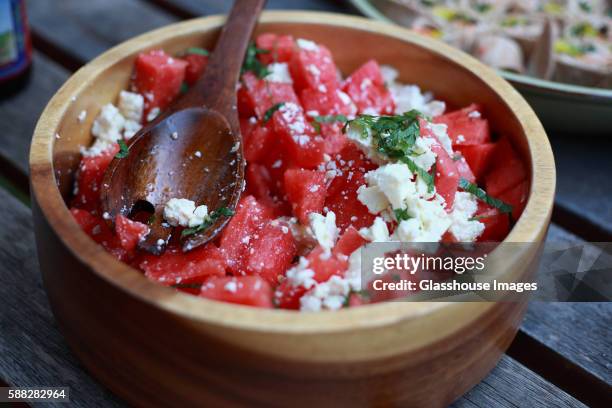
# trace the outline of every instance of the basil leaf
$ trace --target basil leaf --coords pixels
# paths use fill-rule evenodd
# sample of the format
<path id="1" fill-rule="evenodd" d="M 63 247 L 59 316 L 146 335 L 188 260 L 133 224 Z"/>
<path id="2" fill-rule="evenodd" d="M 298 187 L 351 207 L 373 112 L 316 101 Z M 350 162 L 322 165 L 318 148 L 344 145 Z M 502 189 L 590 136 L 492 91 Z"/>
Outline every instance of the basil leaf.
<path id="1" fill-rule="evenodd" d="M 286 103 L 282 102 L 274 105 L 267 110 L 264 114 L 262 121 L 262 123 L 266 123 L 272 118 L 273 114 L 281 108 Z"/>
<path id="2" fill-rule="evenodd" d="M 412 218 L 406 209 L 394 209 L 394 214 L 396 218 L 397 221 L 400 222 L 404 220 L 407 220 Z"/>
<path id="3" fill-rule="evenodd" d="M 503 213 L 512 213 L 512 206 L 498 199 L 494 198 L 490 196 L 483 190 L 476 185 L 470 182 L 463 178 L 459 179 L 459 187 L 467 192 L 468 192 L 487 204 L 497 209 Z"/>
<path id="4" fill-rule="evenodd" d="M 120 148 L 119 152 L 115 155 L 115 158 L 120 159 L 122 159 L 128 157 L 129 153 L 129 151 L 128 147 L 126 143 L 122 138 L 118 142 Z"/>
<path id="5" fill-rule="evenodd" d="M 205 56 L 209 56 L 209 52 L 205 49 L 198 47 L 190 47 L 185 50 L 185 54 L 191 54 Z"/>
<path id="6" fill-rule="evenodd" d="M 248 71 L 252 72 L 259 78 L 263 78 L 269 74 L 270 72 L 266 66 L 256 57 L 260 54 L 266 54 L 270 52 L 267 50 L 257 48 L 255 44 L 251 42 L 248 47 L 246 53 L 241 71 L 243 73 Z"/>

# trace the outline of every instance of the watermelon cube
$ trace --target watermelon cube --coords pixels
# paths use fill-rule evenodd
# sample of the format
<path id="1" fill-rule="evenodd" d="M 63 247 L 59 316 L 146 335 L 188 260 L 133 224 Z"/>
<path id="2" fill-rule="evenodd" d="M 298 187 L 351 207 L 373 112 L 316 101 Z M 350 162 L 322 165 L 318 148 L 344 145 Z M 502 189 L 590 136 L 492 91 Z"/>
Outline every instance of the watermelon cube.
<path id="1" fill-rule="evenodd" d="M 389 115 L 393 114 L 395 109 L 395 105 L 390 92 L 386 87 L 378 63 L 374 60 L 369 60 L 349 76 L 343 84 L 342 89 L 354 102 L 358 109 L 359 113 Z"/>
<path id="2" fill-rule="evenodd" d="M 325 46 L 302 40 L 297 40 L 298 47 L 294 50 L 289 66 L 295 89 L 299 91 L 306 89 L 316 89 L 322 92 L 327 92 L 328 89 L 334 89 L 338 87 L 338 72 L 330 51 Z"/>
<path id="3" fill-rule="evenodd" d="M 299 106 L 299 100 L 291 84 L 289 83 L 271 82 L 257 78 L 252 72 L 246 72 L 242 77 L 242 82 L 239 94 L 242 106 L 240 110 L 245 112 L 251 110 L 256 114 L 259 119 L 263 119 L 267 111 L 275 105 L 281 103 L 292 103 Z"/>
<path id="4" fill-rule="evenodd" d="M 259 60 L 266 65 L 274 62 L 285 63 L 289 62 L 292 58 L 295 47 L 295 41 L 291 35 L 278 35 L 271 33 L 265 33 L 258 36 L 256 40 L 256 44 L 257 48 L 268 51 L 268 53 L 262 53 L 258 54 Z"/>
<path id="5" fill-rule="evenodd" d="M 343 115 L 347 117 L 351 117 L 355 116 L 357 112 L 357 108 L 349 96 L 345 92 L 338 88 L 330 88 L 325 93 L 317 89 L 307 88 L 300 93 L 300 99 L 305 112 L 310 113 L 316 113 L 316 116 L 333 115 Z"/>
<path id="6" fill-rule="evenodd" d="M 456 147 L 461 153 L 469 165 L 477 181 L 482 181 L 490 166 L 492 155 L 496 145 L 493 143 L 484 143 L 477 145 L 460 145 Z"/>
<path id="7" fill-rule="evenodd" d="M 475 215 L 476 218 L 485 225 L 485 229 L 481 235 L 477 240 L 479 242 L 501 242 L 507 235 L 510 229 L 510 221 L 507 213 L 502 213 L 497 209 L 489 206 L 482 202 L 478 202 L 478 209 Z"/>
<path id="8" fill-rule="evenodd" d="M 447 125 L 447 132 L 454 146 L 477 145 L 490 142 L 490 133 L 488 121 L 481 116 L 482 108 L 479 104 L 472 104 L 464 108 L 444 114 L 433 119 L 434 123 L 442 123 Z"/>
<path id="9" fill-rule="evenodd" d="M 446 151 L 440 144 L 436 142 L 431 147 L 432 152 L 436 154 L 437 158 L 436 158 L 434 179 L 436 191 L 445 201 L 445 207 L 448 212 L 452 210 L 456 192 L 457 192 L 460 174 L 455 161 L 450 157 Z"/>
<path id="10" fill-rule="evenodd" d="M 92 214 L 85 210 L 77 208 L 71 208 L 71 213 L 83 231 L 94 241 L 118 259 L 122 261 L 129 261 L 133 254 L 125 249 L 122 245 L 119 239 L 113 232 L 105 220 Z"/>
<path id="11" fill-rule="evenodd" d="M 276 285 L 279 281 L 279 277 L 283 276 L 296 254 L 297 249 L 295 241 L 287 223 L 277 222 L 271 222 L 262 228 L 257 234 L 249 250 L 246 266 L 247 273 L 251 275 L 257 275 L 263 278 L 271 284 Z"/>
<path id="12" fill-rule="evenodd" d="M 135 221 L 133 221 L 128 218 L 118 214 L 115 221 L 115 229 L 121 245 L 125 250 L 130 251 L 134 250 L 139 242 L 146 237 L 150 230 L 150 228 L 145 224 Z"/>
<path id="13" fill-rule="evenodd" d="M 495 197 L 516 186 L 527 179 L 527 171 L 522 161 L 514 150 L 507 138 L 503 138 L 497 143 L 495 151 L 493 154 L 492 167 L 489 173 L 485 175 L 485 184 L 487 193 Z"/>
<path id="14" fill-rule="evenodd" d="M 523 181 L 514 187 L 507 190 L 498 197 L 499 199 L 512 206 L 512 217 L 514 221 L 518 220 L 524 209 L 526 205 L 529 192 L 529 185 L 528 181 Z"/>
<path id="15" fill-rule="evenodd" d="M 236 209 L 235 214 L 223 230 L 220 242 L 220 249 L 226 260 L 227 266 L 230 271 L 235 274 L 244 274 L 246 261 L 247 252 L 250 247 L 249 244 L 251 240 L 258 231 L 272 219 L 272 214 L 271 210 L 260 203 L 252 196 L 245 196 L 240 201 Z"/>
<path id="16" fill-rule="evenodd" d="M 196 83 L 203 73 L 205 69 L 208 62 L 208 56 L 203 55 L 199 54 L 187 54 L 182 59 L 187 62 L 185 70 L 185 82 L 190 86 Z"/>
<path id="17" fill-rule="evenodd" d="M 162 110 L 168 106 L 175 98 L 179 94 L 181 86 L 185 78 L 185 73 L 188 63 L 183 60 L 171 57 L 162 50 L 152 50 L 138 55 L 135 62 L 134 73 L 132 80 L 132 86 L 133 90 L 143 95 L 145 100 L 144 116 L 147 117 L 147 114 L 154 108 L 158 108 Z"/>
<path id="18" fill-rule="evenodd" d="M 355 228 L 351 226 L 346 229 L 342 235 L 338 240 L 333 250 L 333 255 L 340 255 L 349 256 L 356 250 L 360 247 L 366 244 L 367 242 L 359 233 Z"/>
<path id="19" fill-rule="evenodd" d="M 164 253 L 160 256 L 149 254 L 143 255 L 139 265 L 140 269 L 144 271 L 145 275 L 150 279 L 167 286 L 185 285 L 202 284 L 209 276 L 225 276 L 226 272 L 226 265 L 224 256 L 219 249 L 213 244 L 198 247 L 188 252 L 183 252 L 181 248 L 177 247 L 168 247 Z"/>
<path id="20" fill-rule="evenodd" d="M 119 145 L 113 142 L 108 150 L 104 151 L 100 154 L 95 156 L 84 156 L 82 159 L 76 175 L 76 193 L 71 202 L 72 206 L 90 211 L 96 211 L 99 205 L 101 184 L 106 170 L 109 165 L 119 150 Z"/>
<path id="21" fill-rule="evenodd" d="M 249 306 L 268 308 L 272 308 L 272 289 L 269 283 L 259 276 L 240 276 L 238 277 L 210 277 L 202 287 L 199 296 L 210 299 Z"/>
<path id="22" fill-rule="evenodd" d="M 250 163 L 257 162 L 270 151 L 270 147 L 276 140 L 270 125 L 265 124 L 255 126 L 253 130 L 248 135 L 244 135 L 244 151 L 245 159 Z"/>
<path id="23" fill-rule="evenodd" d="M 469 165 L 465 158 L 459 153 L 455 153 L 452 159 L 455 163 L 460 178 L 462 178 L 472 183 L 476 183 L 476 178 Z"/>
<path id="24" fill-rule="evenodd" d="M 298 218 L 301 223 L 307 225 L 309 222 L 309 213 L 321 213 L 325 204 L 326 190 L 325 177 L 323 173 L 318 171 L 301 169 L 289 169 L 285 172 L 284 179 L 284 183 L 288 201 L 291 203 L 294 215 Z"/>

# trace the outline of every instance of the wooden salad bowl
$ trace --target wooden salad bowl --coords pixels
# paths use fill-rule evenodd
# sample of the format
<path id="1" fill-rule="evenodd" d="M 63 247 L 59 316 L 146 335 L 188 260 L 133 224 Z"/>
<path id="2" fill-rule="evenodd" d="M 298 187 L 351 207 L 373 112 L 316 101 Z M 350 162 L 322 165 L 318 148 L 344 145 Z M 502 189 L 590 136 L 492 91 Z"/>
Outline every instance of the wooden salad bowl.
<path id="1" fill-rule="evenodd" d="M 175 24 L 147 33 L 114 47 L 76 72 L 51 99 L 35 128 L 30 157 L 33 210 L 40 265 L 52 310 L 71 348 L 95 377 L 130 403 L 140 406 L 386 406 L 440 407 L 449 404 L 479 382 L 492 369 L 513 339 L 526 308 L 526 301 L 493 303 L 391 302 L 337 311 L 306 314 L 281 310 L 265 310 L 212 301 L 176 291 L 151 282 L 138 271 L 122 263 L 88 238 L 71 216 L 64 200 L 71 194 L 74 174 L 80 160 L 79 147 L 91 143 L 90 127 L 101 106 L 115 100 L 120 90 L 126 89 L 136 54 L 144 50 L 160 47 L 174 54 L 189 46 L 212 46 L 224 18 L 218 15 Z M 286 33 L 320 42 L 331 49 L 338 67 L 346 74 L 371 58 L 398 68 L 402 82 L 415 83 L 456 107 L 473 102 L 481 103 L 495 133 L 509 135 L 530 170 L 531 189 L 525 210 L 506 240 L 542 244 L 548 228 L 555 189 L 555 165 L 548 139 L 537 117 L 522 97 L 496 73 L 464 53 L 399 27 L 362 18 L 315 12 L 265 12 L 258 27 L 258 32 Z M 519 279 L 532 274 L 538 262 L 538 251 L 524 251 L 503 259 L 505 279 Z M 82 124 L 76 119 L 83 108 L 89 113 Z"/>

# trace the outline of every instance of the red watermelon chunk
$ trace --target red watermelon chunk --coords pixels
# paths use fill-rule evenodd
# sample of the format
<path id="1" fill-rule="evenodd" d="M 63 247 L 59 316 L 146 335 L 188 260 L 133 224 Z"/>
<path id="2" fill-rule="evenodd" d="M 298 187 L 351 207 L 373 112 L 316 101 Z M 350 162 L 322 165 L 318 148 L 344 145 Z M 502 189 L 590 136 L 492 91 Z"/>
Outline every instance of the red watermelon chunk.
<path id="1" fill-rule="evenodd" d="M 481 235 L 477 240 L 479 242 L 501 242 L 507 235 L 510 229 L 510 222 L 508 214 L 500 212 L 498 209 L 491 207 L 484 203 L 479 201 L 478 205 L 478 209 L 474 217 L 476 218 L 485 225 L 485 229 Z"/>
<path id="2" fill-rule="evenodd" d="M 496 145 L 493 143 L 484 143 L 479 145 L 463 145 L 457 146 L 457 150 L 459 150 L 469 165 L 477 181 L 481 181 L 488 170 L 491 162 L 492 154 Z"/>
<path id="3" fill-rule="evenodd" d="M 350 75 L 345 81 L 342 87 L 343 91 L 354 101 L 360 113 L 390 115 L 394 113 L 395 105 L 392 97 L 383 80 L 378 63 L 374 60 L 370 60 L 363 65 Z"/>
<path id="4" fill-rule="evenodd" d="M 356 250 L 360 247 L 366 244 L 367 242 L 359 233 L 354 227 L 348 227 L 339 239 L 335 246 L 333 250 L 333 255 L 340 255 L 349 256 Z"/>
<path id="5" fill-rule="evenodd" d="M 246 174 L 247 193 L 252 195 L 265 206 L 274 210 L 274 214 L 279 216 L 290 214 L 290 210 L 284 201 L 280 196 L 280 189 L 279 189 L 266 166 L 255 163 L 252 163 L 247 165 Z"/>
<path id="6" fill-rule="evenodd" d="M 453 157 L 453 162 L 454 160 L 460 178 L 462 178 L 472 183 L 476 183 L 476 178 L 471 169 L 468 163 L 464 157 L 460 153 L 456 153 Z"/>
<path id="7" fill-rule="evenodd" d="M 115 221 L 115 229 L 121 245 L 125 250 L 130 251 L 134 250 L 139 242 L 146 237 L 150 230 L 150 228 L 145 224 L 135 221 L 133 221 L 128 218 L 118 214 Z"/>
<path id="8" fill-rule="evenodd" d="M 108 225 L 105 220 L 92 214 L 85 210 L 76 208 L 72 208 L 70 211 L 81 228 L 88 236 L 98 244 L 103 246 L 106 250 L 118 259 L 127 262 L 132 254 L 123 247 L 119 239 Z"/>
<path id="9" fill-rule="evenodd" d="M 205 298 L 232 303 L 250 306 L 266 308 L 272 308 L 272 289 L 269 283 L 259 276 L 241 276 L 237 277 L 211 277 L 203 284 L 199 295 Z"/>
<path id="10" fill-rule="evenodd" d="M 263 125 L 257 125 L 248 136 L 244 137 L 244 151 L 245 159 L 250 163 L 259 161 L 263 157 L 270 151 L 270 147 L 274 142 L 275 137 L 270 126 L 267 124 Z"/>
<path id="11" fill-rule="evenodd" d="M 199 54 L 188 54 L 183 57 L 183 60 L 187 62 L 187 65 L 185 71 L 185 82 L 190 86 L 196 83 L 203 73 L 205 69 L 208 62 L 208 56 L 203 55 Z"/>
<path id="12" fill-rule="evenodd" d="M 302 286 L 294 286 L 290 281 L 286 279 L 281 282 L 276 288 L 274 295 L 274 302 L 277 307 L 282 309 L 299 310 L 300 306 L 300 298 L 306 293 L 307 289 Z"/>
<path id="13" fill-rule="evenodd" d="M 268 109 L 279 103 L 292 103 L 299 106 L 299 101 L 297 96 L 290 83 L 271 82 L 259 79 L 251 72 L 246 72 L 242 77 L 241 89 L 239 90 L 242 106 L 241 111 L 254 111 L 259 119 L 263 119 Z"/>
<path id="14" fill-rule="evenodd" d="M 306 88 L 300 94 L 300 98 L 303 107 L 307 114 L 314 114 L 315 116 L 334 115 L 343 115 L 347 117 L 353 117 L 357 112 L 357 108 L 349 96 L 345 92 L 338 88 L 334 88 L 328 89 L 325 93 L 317 89 Z"/>
<path id="15" fill-rule="evenodd" d="M 490 142 L 490 133 L 488 121 L 481 116 L 482 108 L 479 104 L 472 104 L 462 109 L 444 114 L 433 119 L 433 123 L 442 123 L 447 125 L 447 132 L 452 142 L 453 146 L 466 145 L 477 145 Z"/>
<path id="16" fill-rule="evenodd" d="M 279 276 L 283 276 L 291 263 L 297 251 L 296 243 L 290 230 L 286 223 L 278 222 L 271 222 L 265 226 L 258 232 L 254 242 L 249 250 L 246 268 L 248 274 L 260 276 L 270 283 L 274 285 L 278 284 Z"/>
<path id="17" fill-rule="evenodd" d="M 209 276 L 225 276 L 226 265 L 224 256 L 219 249 L 213 244 L 198 247 L 188 252 L 183 252 L 179 247 L 170 247 L 160 256 L 149 254 L 144 254 L 138 267 L 145 272 L 145 274 L 148 278 L 167 286 L 178 285 L 202 284 Z"/>
<path id="18" fill-rule="evenodd" d="M 503 138 L 497 143 L 493 158 L 492 167 L 489 173 L 485 175 L 485 184 L 487 193 L 492 196 L 496 197 L 519 184 L 523 181 L 527 179 L 527 171 L 522 161 L 516 153 L 507 138 Z"/>
<path id="19" fill-rule="evenodd" d="M 262 53 L 258 54 L 259 60 L 266 65 L 275 62 L 289 62 L 292 58 L 295 46 L 294 38 L 290 35 L 279 35 L 271 33 L 265 33 L 258 36 L 256 40 L 256 44 L 257 48 L 268 51 L 268 53 Z"/>
<path id="20" fill-rule="evenodd" d="M 272 215 L 271 210 L 260 203 L 252 196 L 244 196 L 237 206 L 235 214 L 223 230 L 220 242 L 220 249 L 225 257 L 228 269 L 235 274 L 239 273 L 243 274 L 245 270 L 246 257 L 250 242 L 259 229 L 272 219 Z"/>
<path id="21" fill-rule="evenodd" d="M 110 148 L 99 155 L 95 156 L 84 156 L 81 161 L 76 177 L 76 193 L 72 200 L 72 206 L 91 211 L 96 211 L 99 205 L 101 184 L 106 170 L 108 166 L 119 150 L 119 144 L 113 143 Z"/>
<path id="22" fill-rule="evenodd" d="M 326 251 L 321 247 L 317 246 L 306 256 L 308 263 L 308 267 L 314 271 L 314 280 L 320 283 L 328 280 L 334 275 L 343 276 L 348 267 L 348 260 L 346 256 L 338 256 L 333 253 Z"/>
<path id="23" fill-rule="evenodd" d="M 445 200 L 447 212 L 448 211 L 452 210 L 456 192 L 457 192 L 460 175 L 456 164 L 441 145 L 436 142 L 431 147 L 432 152 L 436 154 L 435 172 L 434 176 L 436 192 Z"/>
<path id="24" fill-rule="evenodd" d="M 272 120 L 274 132 L 279 138 L 283 147 L 284 157 L 293 164 L 302 167 L 311 169 L 317 167 L 323 160 L 325 141 L 321 136 L 315 134 L 314 128 L 306 119 L 303 110 L 298 104 L 292 103 L 286 103 L 274 113 Z"/>
<path id="25" fill-rule="evenodd" d="M 512 217 L 514 221 L 518 220 L 524 209 L 526 205 L 529 192 L 529 184 L 527 181 L 523 181 L 511 189 L 507 190 L 498 197 L 499 199 L 512 206 Z"/>
<path id="26" fill-rule="evenodd" d="M 184 81 L 186 68 L 188 64 L 186 61 L 172 57 L 161 50 L 152 50 L 138 55 L 135 62 L 134 73 L 132 80 L 132 88 L 137 92 L 144 95 L 145 103 L 144 116 L 146 117 L 152 108 L 156 107 L 162 110 L 168 106 L 180 92 L 181 85 Z"/>
<path id="27" fill-rule="evenodd" d="M 338 73 L 330 51 L 325 46 L 317 44 L 313 46 L 310 42 L 303 42 L 303 40 L 297 40 L 298 46 L 294 52 L 291 60 L 289 64 L 290 72 L 294 82 L 294 86 L 296 90 L 300 91 L 304 89 L 316 89 L 322 92 L 327 92 L 328 89 L 337 88 L 338 84 Z"/>
<path id="28" fill-rule="evenodd" d="M 309 213 L 322 213 L 326 195 L 325 175 L 319 171 L 300 169 L 289 169 L 285 172 L 284 183 L 288 201 L 292 204 L 293 212 L 302 224 L 309 224 Z"/>

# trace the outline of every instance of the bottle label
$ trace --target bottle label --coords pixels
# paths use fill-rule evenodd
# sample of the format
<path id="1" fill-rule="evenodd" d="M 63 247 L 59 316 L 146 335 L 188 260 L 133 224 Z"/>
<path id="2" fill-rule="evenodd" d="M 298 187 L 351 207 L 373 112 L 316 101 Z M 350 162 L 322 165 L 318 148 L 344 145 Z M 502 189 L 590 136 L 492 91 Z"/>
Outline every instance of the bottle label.
<path id="1" fill-rule="evenodd" d="M 31 56 L 31 49 L 24 4 L 23 0 L 0 0 L 0 79 L 4 79 L 16 75 L 28 66 Z"/>

